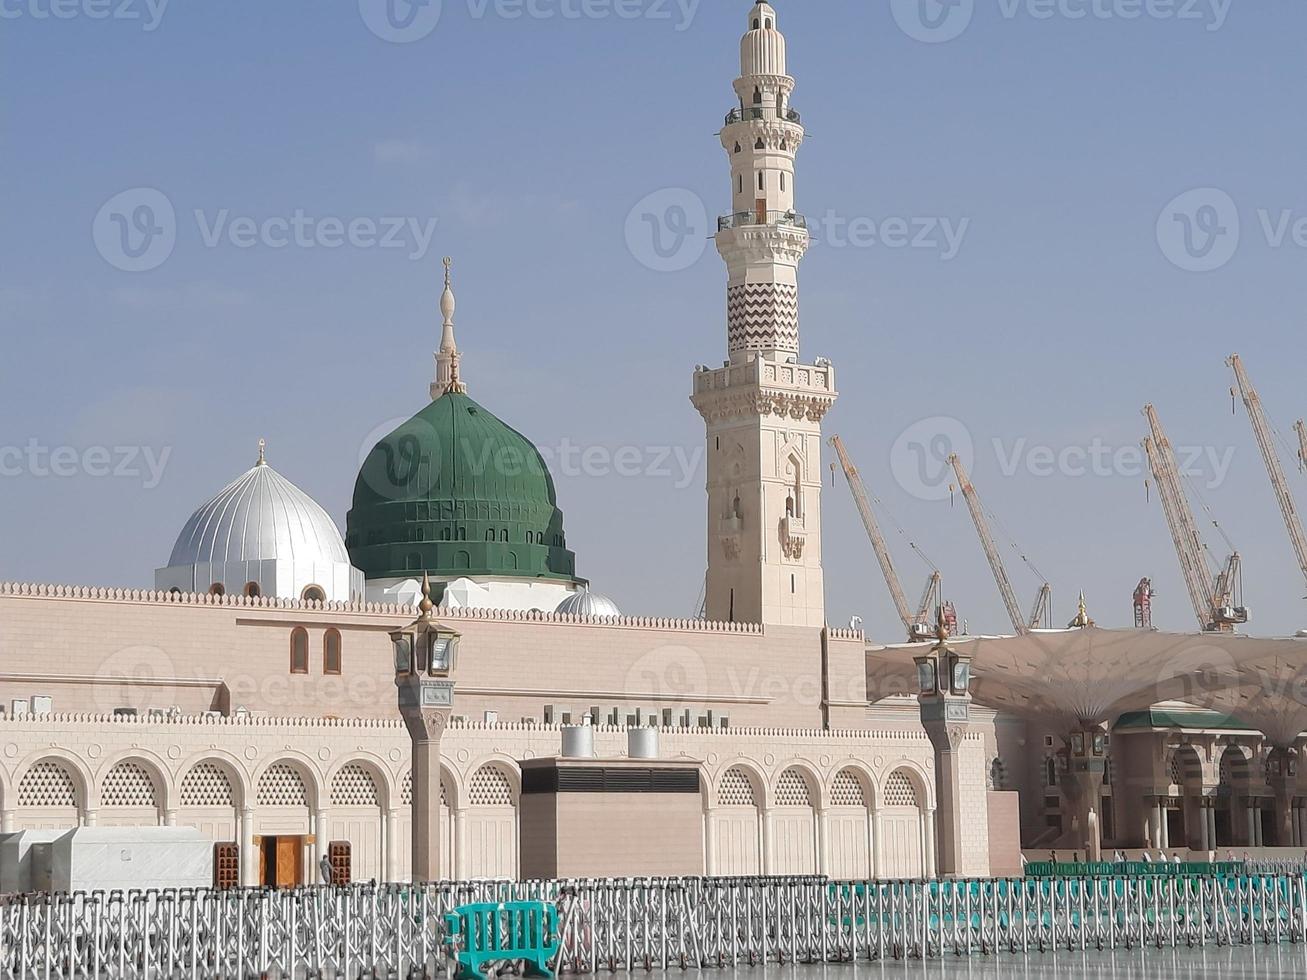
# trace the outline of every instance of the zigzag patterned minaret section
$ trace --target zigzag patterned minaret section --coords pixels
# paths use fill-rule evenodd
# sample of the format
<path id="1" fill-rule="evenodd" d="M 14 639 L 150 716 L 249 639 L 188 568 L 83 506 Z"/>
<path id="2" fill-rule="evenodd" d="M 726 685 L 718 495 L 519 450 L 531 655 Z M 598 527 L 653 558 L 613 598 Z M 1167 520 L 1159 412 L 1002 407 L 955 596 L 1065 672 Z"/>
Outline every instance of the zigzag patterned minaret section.
<path id="1" fill-rule="evenodd" d="M 836 398 L 834 370 L 823 358 L 812 366 L 799 363 L 798 266 L 810 242 L 805 220 L 795 209 L 795 157 L 805 135 L 799 115 L 789 104 L 795 81 L 787 74 L 785 37 L 779 32 L 775 7 L 761 0 L 750 9 L 748 28 L 741 43 L 741 74 L 734 85 L 739 104 L 727 116 L 720 137 L 731 163 L 732 213 L 720 218 L 716 244 L 728 268 L 727 315 L 728 361 L 719 369 L 700 368 L 695 377 L 693 402 L 707 422 L 709 523 L 705 614 L 710 619 L 805 627 L 824 626 L 824 594 L 820 542 L 821 420 Z"/>

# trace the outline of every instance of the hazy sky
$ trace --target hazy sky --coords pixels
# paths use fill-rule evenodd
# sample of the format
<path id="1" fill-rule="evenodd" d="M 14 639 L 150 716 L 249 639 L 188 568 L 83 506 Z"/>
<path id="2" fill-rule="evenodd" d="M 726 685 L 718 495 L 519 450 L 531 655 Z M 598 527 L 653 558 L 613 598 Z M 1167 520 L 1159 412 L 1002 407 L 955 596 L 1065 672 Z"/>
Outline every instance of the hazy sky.
<path id="1" fill-rule="evenodd" d="M 725 357 L 724 272 L 706 219 L 729 208 L 728 162 L 714 136 L 732 102 L 746 0 L 452 0 L 411 8 L 406 1 L 0 0 L 1 165 L 0 322 L 0 579 L 148 586 L 192 509 L 253 463 L 262 436 L 272 463 L 344 521 L 360 456 L 383 431 L 423 406 L 438 337 L 439 256 L 454 254 L 464 372 L 473 396 L 550 452 L 578 569 L 632 613 L 694 614 L 706 565 L 701 421 L 688 400 L 692 367 Z M 1194 484 L 1245 558 L 1245 596 L 1260 634 L 1307 627 L 1303 584 L 1242 408 L 1232 415 L 1225 356 L 1239 349 L 1285 439 L 1284 462 L 1302 499 L 1292 422 L 1307 412 L 1302 318 L 1307 292 L 1307 188 L 1304 184 L 1307 7 L 1296 0 L 915 0 L 780 2 L 807 140 L 798 162 L 797 197 L 818 238 L 801 269 L 804 355 L 834 359 L 842 395 L 826 426 L 844 437 L 875 493 L 912 600 L 929 570 L 909 549 L 910 538 L 943 569 L 947 592 L 975 631 L 1008 626 L 964 505 L 950 498 L 937 453 L 967 448 L 984 501 L 1054 587 L 1059 624 L 1083 587 L 1100 624 L 1128 625 L 1136 581 L 1153 576 L 1159 626 L 1195 627 L 1156 494 L 1149 504 L 1138 451 L 1144 402 L 1155 401 L 1176 445 L 1196 449 Z M 861 614 L 875 637 L 901 634 L 844 481 L 827 477 L 825 549 L 830 620 Z M 1040 580 L 1006 549 L 1023 607 Z M 1228 550 L 1195 497 L 1213 553 Z"/>

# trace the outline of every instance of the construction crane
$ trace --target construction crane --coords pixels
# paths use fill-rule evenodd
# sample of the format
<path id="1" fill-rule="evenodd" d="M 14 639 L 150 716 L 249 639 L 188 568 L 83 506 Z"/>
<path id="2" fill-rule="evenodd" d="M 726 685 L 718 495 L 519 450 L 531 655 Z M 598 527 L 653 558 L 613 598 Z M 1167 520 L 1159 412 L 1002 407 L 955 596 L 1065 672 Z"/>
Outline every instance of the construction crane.
<path id="1" fill-rule="evenodd" d="M 1049 583 L 1044 583 L 1038 593 L 1027 623 L 1029 629 L 1037 629 L 1041 628 L 1050 629 L 1052 624 L 1052 602 L 1051 587 Z"/>
<path id="2" fill-rule="evenodd" d="M 1294 427 L 1299 437 L 1299 441 L 1300 445 L 1298 454 L 1300 470 L 1307 469 L 1307 422 L 1301 419 L 1296 422 Z"/>
<path id="3" fill-rule="evenodd" d="M 957 477 L 961 491 L 968 507 L 1010 619 L 1018 635 L 1023 635 L 1038 627 L 1041 618 L 1051 621 L 1051 588 L 1048 583 L 1043 583 L 1029 622 L 1022 614 L 1013 588 L 994 540 L 977 493 L 960 459 L 955 453 L 948 457 Z"/>
<path id="4" fill-rule="evenodd" d="M 1151 403 L 1144 408 L 1152 433 L 1143 443 L 1155 479 L 1187 588 L 1202 630 L 1206 632 L 1232 632 L 1235 626 L 1247 622 L 1250 615 L 1239 599 L 1241 560 L 1237 551 L 1232 553 L 1213 581 L 1209 582 L 1208 554 L 1197 527 L 1175 463 L 1173 448 L 1154 407 Z"/>
<path id="5" fill-rule="evenodd" d="M 1136 629 L 1152 629 L 1152 618 L 1151 601 L 1156 595 L 1150 579 L 1146 577 L 1141 579 L 1133 595 L 1134 619 Z"/>
<path id="6" fill-rule="evenodd" d="M 834 434 L 829 441 L 836 452 L 851 490 L 857 508 L 877 558 L 897 612 L 907 631 L 909 642 L 921 642 L 935 639 L 935 629 L 932 625 L 937 604 L 941 608 L 945 605 L 938 601 L 941 579 L 939 572 L 935 570 L 928 581 L 919 607 L 914 616 L 900 582 L 885 540 L 872 509 L 868 492 L 857 468 L 853 463 L 841 438 Z"/>
<path id="7" fill-rule="evenodd" d="M 1266 416 L 1260 397 L 1250 381 L 1239 354 L 1233 354 L 1226 363 L 1232 368 L 1271 482 L 1278 501 L 1289 537 L 1303 575 L 1307 580 L 1307 539 L 1295 505 L 1294 499 L 1275 448 L 1273 430 Z M 1298 428 L 1300 440 L 1304 439 L 1303 428 Z M 1305 452 L 1300 448 L 1300 463 Z"/>

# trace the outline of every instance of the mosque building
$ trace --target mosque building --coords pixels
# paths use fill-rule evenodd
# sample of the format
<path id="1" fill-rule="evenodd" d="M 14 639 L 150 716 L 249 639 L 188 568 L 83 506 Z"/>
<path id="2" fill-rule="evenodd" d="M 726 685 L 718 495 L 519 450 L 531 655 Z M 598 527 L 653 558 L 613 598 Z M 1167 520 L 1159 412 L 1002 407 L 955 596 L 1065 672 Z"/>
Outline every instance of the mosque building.
<path id="1" fill-rule="evenodd" d="M 448 259 L 440 305 L 443 323 L 429 400 L 369 452 L 357 476 L 344 531 L 259 448 L 255 465 L 192 514 L 150 590 L 0 583 L 0 829 L 50 832 L 80 826 L 192 826 L 214 840 L 218 884 L 291 884 L 309 881 L 322 858 L 344 862 L 354 880 L 407 878 L 413 791 L 409 737 L 398 715 L 389 632 L 410 623 L 426 576 L 439 620 L 461 633 L 454 718 L 442 741 L 440 865 L 457 878 L 519 876 L 523 763 L 559 754 L 562 726 L 590 723 L 600 756 L 623 756 L 629 727 L 657 727 L 662 757 L 693 763 L 700 774 L 702 823 L 693 840 L 703 873 L 913 877 L 938 870 L 936 754 L 913 701 L 870 703 L 863 633 L 829 626 L 824 605 L 821 492 L 822 423 L 837 400 L 835 367 L 801 355 L 798 269 L 810 239 L 797 205 L 796 158 L 805 136 L 775 7 L 761 1 L 749 8 L 735 102 L 720 135 L 731 166 L 732 201 L 715 240 L 728 269 L 726 360 L 692 372 L 692 403 L 705 420 L 707 447 L 707 593 L 704 619 L 630 617 L 590 585 L 569 545 L 554 481 L 532 441 L 481 404 L 455 339 L 455 299 Z M 976 706 L 957 750 L 961 766 L 956 805 L 963 846 L 956 873 L 1012 872 L 1017 781 L 1028 838 L 1040 836 L 1047 816 L 1042 766 L 1057 751 L 1024 722 Z M 1170 764 L 1163 753 L 1152 764 L 1161 780 Z"/>

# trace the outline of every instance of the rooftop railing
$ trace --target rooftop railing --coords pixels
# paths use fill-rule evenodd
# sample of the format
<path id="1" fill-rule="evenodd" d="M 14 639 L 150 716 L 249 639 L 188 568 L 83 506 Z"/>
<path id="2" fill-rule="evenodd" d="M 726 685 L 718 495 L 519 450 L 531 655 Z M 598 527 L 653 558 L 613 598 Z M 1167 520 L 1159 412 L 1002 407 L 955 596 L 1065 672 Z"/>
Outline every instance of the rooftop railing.
<path id="1" fill-rule="evenodd" d="M 787 108 L 783 110 L 778 110 L 774 107 L 753 106 L 745 108 L 738 107 L 732 110 L 726 115 L 725 124 L 729 125 L 748 120 L 777 119 L 801 125 L 801 114 L 795 110 Z"/>
<path id="2" fill-rule="evenodd" d="M 798 228 L 807 229 L 806 217 L 793 211 L 767 211 L 762 213 L 755 211 L 745 211 L 719 217 L 718 222 L 718 231 L 742 227 L 762 225 L 786 225 Z"/>

